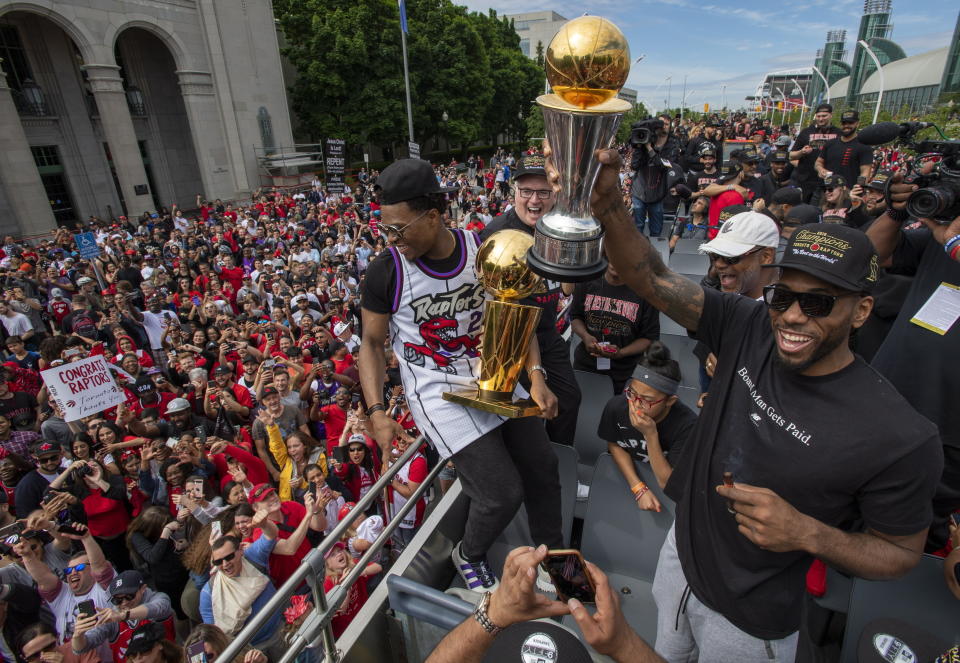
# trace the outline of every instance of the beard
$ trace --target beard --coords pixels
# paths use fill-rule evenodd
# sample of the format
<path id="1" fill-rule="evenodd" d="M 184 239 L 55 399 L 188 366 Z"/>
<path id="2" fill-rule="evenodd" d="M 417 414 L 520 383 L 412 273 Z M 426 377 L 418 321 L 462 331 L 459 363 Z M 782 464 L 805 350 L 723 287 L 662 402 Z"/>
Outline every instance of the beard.
<path id="1" fill-rule="evenodd" d="M 853 128 L 841 128 L 840 134 L 844 137 L 849 137 L 856 133 L 857 129 Z"/>
<path id="2" fill-rule="evenodd" d="M 840 326 L 833 330 L 828 336 L 824 337 L 807 358 L 796 362 L 792 362 L 785 359 L 777 347 L 774 356 L 775 365 L 789 373 L 800 374 L 830 354 L 844 343 L 849 342 L 850 334 L 850 328 Z"/>

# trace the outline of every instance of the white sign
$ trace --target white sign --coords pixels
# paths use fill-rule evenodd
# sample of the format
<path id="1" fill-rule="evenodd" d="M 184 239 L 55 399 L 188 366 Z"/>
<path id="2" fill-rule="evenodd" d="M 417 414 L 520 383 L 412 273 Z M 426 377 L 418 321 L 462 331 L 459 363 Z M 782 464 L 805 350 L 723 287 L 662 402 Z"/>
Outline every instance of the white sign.
<path id="1" fill-rule="evenodd" d="M 408 140 L 408 148 L 409 158 L 420 159 L 420 145 L 417 143 Z"/>
<path id="2" fill-rule="evenodd" d="M 42 371 L 41 376 L 51 397 L 59 406 L 66 422 L 76 421 L 88 415 L 95 414 L 124 402 L 126 398 L 123 389 L 116 384 L 104 356 L 92 356 L 82 360 Z"/>

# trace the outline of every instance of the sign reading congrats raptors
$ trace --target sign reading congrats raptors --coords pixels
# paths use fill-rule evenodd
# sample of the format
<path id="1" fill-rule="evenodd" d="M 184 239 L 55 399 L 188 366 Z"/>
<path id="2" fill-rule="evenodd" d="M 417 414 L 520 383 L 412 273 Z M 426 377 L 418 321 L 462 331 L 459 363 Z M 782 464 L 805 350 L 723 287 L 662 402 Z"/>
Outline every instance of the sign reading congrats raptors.
<path id="1" fill-rule="evenodd" d="M 123 391 L 116 383 L 103 356 L 92 356 L 82 360 L 42 371 L 41 375 L 51 397 L 58 405 L 66 422 L 76 421 L 85 416 L 97 413 L 124 402 L 125 398 Z"/>

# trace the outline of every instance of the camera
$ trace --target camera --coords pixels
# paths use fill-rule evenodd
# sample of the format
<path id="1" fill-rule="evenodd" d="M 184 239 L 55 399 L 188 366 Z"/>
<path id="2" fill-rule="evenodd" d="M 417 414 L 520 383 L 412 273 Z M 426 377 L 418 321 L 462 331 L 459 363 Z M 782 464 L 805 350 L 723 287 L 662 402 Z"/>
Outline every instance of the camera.
<path id="1" fill-rule="evenodd" d="M 912 173 L 905 178 L 905 182 L 915 184 L 922 187 L 911 194 L 906 203 L 906 209 L 913 218 L 931 218 L 941 224 L 949 224 L 960 215 L 960 141 L 925 141 L 919 145 L 930 148 L 929 154 L 938 154 L 942 157 L 930 174 Z"/>
<path id="2" fill-rule="evenodd" d="M 650 144 L 656 140 L 656 133 L 663 129 L 664 123 L 658 119 L 652 118 L 637 122 L 631 125 L 631 132 L 629 140 L 630 145 L 636 148 L 642 145 Z"/>

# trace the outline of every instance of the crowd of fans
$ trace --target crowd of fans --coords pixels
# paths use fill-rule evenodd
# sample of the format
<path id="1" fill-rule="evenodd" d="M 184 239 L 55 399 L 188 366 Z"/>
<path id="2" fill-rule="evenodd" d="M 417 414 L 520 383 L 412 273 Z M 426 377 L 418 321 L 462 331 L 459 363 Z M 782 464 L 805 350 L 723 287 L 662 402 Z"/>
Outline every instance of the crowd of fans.
<path id="1" fill-rule="evenodd" d="M 81 229 L 95 232 L 100 256 L 82 259 L 67 228 L 33 245 L 6 236 L 0 249 L 0 331 L 6 352 L 0 388 L 0 603 L 3 612 L 0 658 L 11 661 L 179 661 L 200 643 L 211 662 L 341 520 L 351 521 L 347 534 L 327 551 L 325 590 L 339 584 L 439 461 L 448 464 L 440 478 L 446 488 L 457 474 L 449 455 L 424 444 L 367 512 L 352 509 L 382 474 L 433 423 L 412 416 L 400 369 L 409 359 L 387 347 L 378 404 L 361 380 L 360 350 L 367 270 L 403 234 L 382 214 L 378 172 L 361 170 L 343 192 L 331 193 L 318 182 L 304 189 L 259 191 L 250 201 L 197 201 L 196 211 L 177 208 L 107 221 L 91 217 Z M 884 186 L 911 158 L 895 149 L 871 149 L 857 143 L 858 115 L 844 112 L 840 128 L 832 126 L 832 108 L 823 104 L 800 134 L 743 116 L 697 122 L 652 118 L 653 139 L 623 145 L 617 193 L 643 233 L 704 240 L 711 267 L 702 287 L 777 304 L 774 270 L 759 269 L 782 257 L 798 227 L 823 220 L 871 237 L 888 272 L 877 275 L 876 304 L 853 343 L 940 432 L 945 458 L 944 478 L 935 495 L 927 548 L 956 561 L 957 529 L 948 530 L 948 515 L 957 508 L 957 415 L 930 386 L 919 388 L 888 347 L 924 330 L 899 318 L 916 313 L 934 282 L 960 283 L 957 273 L 958 222 L 903 231 L 890 218 Z M 597 433 L 606 440 L 640 509 L 661 510 L 632 463 L 649 461 L 660 485 L 667 486 L 698 424 L 696 411 L 678 402 L 679 364 L 660 341 L 658 296 L 640 291 L 613 256 L 607 274 L 586 284 L 560 286 L 538 304 L 551 310 L 547 330 L 538 330 L 541 348 L 569 327 L 581 341 L 571 366 L 611 376 L 612 395 Z M 520 189 L 525 176 L 546 182 L 538 147 L 519 155 L 498 152 L 434 167 L 447 227 L 490 234 L 521 209 L 520 222 L 550 210 L 553 194 L 544 188 Z M 39 372 L 99 354 L 108 359 L 126 402 L 70 423 L 44 386 Z M 333 621 L 334 634 L 342 634 L 389 563 L 409 544 L 424 517 L 428 497 L 423 497 L 394 533 L 386 554 L 366 568 Z M 271 616 L 241 657 L 248 663 L 280 659 L 288 635 L 312 608 L 305 586 L 285 611 Z M 957 329 L 911 345 L 928 381 L 947 395 L 957 385 L 940 360 L 956 347 Z M 711 380 L 725 363 L 710 339 L 699 338 L 701 408 L 711 400 Z M 546 428 L 552 441 L 571 444 L 580 394 L 560 397 L 558 418 Z M 387 415 L 397 431 L 385 446 L 370 415 Z M 547 386 L 560 396 L 559 373 L 544 359 Z M 558 355 L 572 376 L 566 340 Z M 464 552 L 461 563 L 489 574 Z M 960 598 L 957 578 L 947 580 Z"/>

